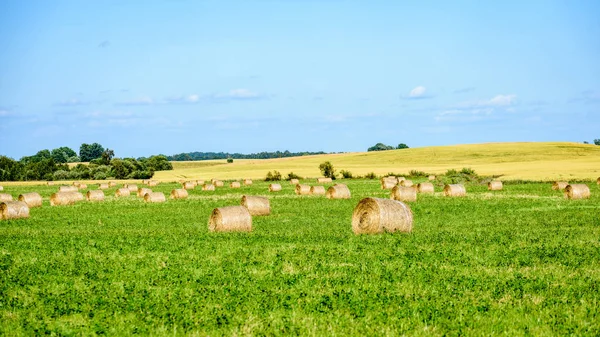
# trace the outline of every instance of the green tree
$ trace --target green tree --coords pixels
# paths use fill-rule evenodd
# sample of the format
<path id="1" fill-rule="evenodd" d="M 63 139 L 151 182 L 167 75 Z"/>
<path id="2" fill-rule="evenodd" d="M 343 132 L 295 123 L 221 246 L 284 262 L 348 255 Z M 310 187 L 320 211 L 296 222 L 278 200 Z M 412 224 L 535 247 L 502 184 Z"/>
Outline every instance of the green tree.
<path id="1" fill-rule="evenodd" d="M 71 157 L 76 156 L 77 156 L 76 152 L 70 148 L 68 147 L 58 147 L 60 148 L 53 149 L 51 152 L 51 156 L 57 164 L 58 163 L 67 163 Z"/>
<path id="2" fill-rule="evenodd" d="M 326 177 L 333 179 L 335 179 L 335 170 L 332 164 L 328 161 L 324 162 L 319 165 L 319 168 L 323 176 Z"/>
<path id="3" fill-rule="evenodd" d="M 595 145 L 599 145 L 600 147 L 600 139 L 594 139 L 594 143 Z"/>
<path id="4" fill-rule="evenodd" d="M 389 146 L 382 143 L 377 143 L 377 144 L 367 149 L 369 150 L 366 151 L 378 151 L 391 150 L 395 148 L 393 146 Z"/>
<path id="5" fill-rule="evenodd" d="M 21 162 L 17 161 L 5 156 L 0 156 L 0 181 L 17 181 L 22 179 L 23 172 L 24 170 L 24 166 Z"/>
<path id="6" fill-rule="evenodd" d="M 400 143 L 397 147 L 397 149 L 404 149 L 409 148 L 406 144 L 402 143 Z"/>
<path id="7" fill-rule="evenodd" d="M 102 162 L 104 165 L 108 165 L 114 156 L 114 151 L 110 149 L 107 148 L 107 149 L 103 151 L 101 156 Z"/>
<path id="8" fill-rule="evenodd" d="M 101 145 L 97 143 L 89 144 L 83 143 L 80 147 L 79 156 L 82 162 L 88 162 L 92 160 L 97 158 L 101 158 L 104 151 L 104 149 Z"/>

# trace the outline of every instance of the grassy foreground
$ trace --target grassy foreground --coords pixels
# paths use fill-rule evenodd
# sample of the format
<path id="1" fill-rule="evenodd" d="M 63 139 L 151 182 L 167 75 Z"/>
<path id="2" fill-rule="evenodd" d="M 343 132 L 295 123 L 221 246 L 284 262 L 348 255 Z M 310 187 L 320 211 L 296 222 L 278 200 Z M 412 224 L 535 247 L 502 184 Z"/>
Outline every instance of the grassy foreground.
<path id="1" fill-rule="evenodd" d="M 31 219 L 0 222 L 0 335 L 87 335 L 100 334 L 117 335 L 146 334 L 161 335 L 399 335 L 600 335 L 600 189 L 591 183 L 592 199 L 569 202 L 547 184 L 505 185 L 504 191 L 490 193 L 483 185 L 467 185 L 468 197 L 443 198 L 437 185 L 435 196 L 420 195 L 417 202 L 411 204 L 415 220 L 413 233 L 357 236 L 351 232 L 351 212 L 360 199 L 368 196 L 389 197 L 376 180 L 345 181 L 353 193 L 351 200 L 328 200 L 323 197 L 295 196 L 291 185 L 283 183 L 284 191 L 269 195 L 264 181 L 239 189 L 221 188 L 214 192 L 191 191 L 189 200 L 169 200 L 163 204 L 145 204 L 135 197 L 51 208 L 47 198 L 57 187 L 7 186 L 4 191 L 16 197 L 20 192 L 39 191 L 45 198 L 43 207 L 31 210 Z M 242 194 L 270 196 L 272 215 L 253 218 L 252 234 L 209 234 L 206 221 L 214 207 L 239 204 Z M 168 193 L 179 185 L 161 184 L 153 190 Z"/>

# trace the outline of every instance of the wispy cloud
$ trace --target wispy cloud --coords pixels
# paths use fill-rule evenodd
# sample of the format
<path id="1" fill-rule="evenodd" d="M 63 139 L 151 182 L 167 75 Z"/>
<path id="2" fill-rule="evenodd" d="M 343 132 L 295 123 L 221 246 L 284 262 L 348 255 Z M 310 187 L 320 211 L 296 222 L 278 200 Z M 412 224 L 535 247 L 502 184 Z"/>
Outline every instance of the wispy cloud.
<path id="1" fill-rule="evenodd" d="M 446 121 L 450 120 L 463 121 L 469 121 L 480 120 L 488 118 L 498 111 L 502 111 L 512 113 L 516 111 L 515 107 L 514 107 L 517 102 L 517 97 L 514 93 L 507 95 L 497 95 L 489 99 L 466 101 L 442 110 L 442 111 L 435 116 L 435 121 Z"/>
<path id="2" fill-rule="evenodd" d="M 232 89 L 234 90 L 230 90 L 227 94 L 223 95 L 219 95 L 216 97 L 221 98 L 236 100 L 251 100 L 265 98 L 264 95 L 262 95 L 258 93 L 248 89 Z"/>
<path id="3" fill-rule="evenodd" d="M 103 41 L 98 44 L 99 49 L 100 48 L 106 48 L 110 46 L 110 41 L 106 40 Z"/>
<path id="4" fill-rule="evenodd" d="M 403 96 L 402 98 L 411 100 L 424 99 L 428 99 L 433 97 L 434 96 L 428 94 L 427 91 L 426 87 L 422 86 L 417 86 L 410 91 L 407 96 Z"/>
<path id="5" fill-rule="evenodd" d="M 120 106 L 146 106 L 155 104 L 155 103 L 154 99 L 149 96 L 140 96 L 136 98 L 134 98 L 134 99 L 116 103 L 115 105 Z"/>
<path id="6" fill-rule="evenodd" d="M 4 109 L 0 108 L 0 117 L 6 117 L 10 115 L 10 112 L 6 109 Z"/>
<path id="7" fill-rule="evenodd" d="M 586 104 L 593 104 L 600 103 L 600 91 L 588 90 L 581 92 L 581 95 L 578 97 L 572 98 L 567 101 L 570 103 L 575 103 L 580 102 Z"/>
<path id="8" fill-rule="evenodd" d="M 506 95 L 497 95 L 490 99 L 479 100 L 467 101 L 460 103 L 456 106 L 457 108 L 468 109 L 487 107 L 505 107 L 510 106 L 516 104 L 517 100 L 517 96 L 514 94 L 510 94 Z"/>
<path id="9" fill-rule="evenodd" d="M 70 99 L 65 100 L 52 104 L 55 106 L 65 107 L 82 106 L 86 106 L 92 103 L 88 101 L 84 101 L 77 98 L 72 98 Z"/>
<path id="10" fill-rule="evenodd" d="M 191 104 L 198 103 L 201 99 L 201 97 L 197 94 L 189 94 L 191 95 L 184 96 L 170 97 L 165 99 L 163 103 L 170 104 L 186 103 Z"/>

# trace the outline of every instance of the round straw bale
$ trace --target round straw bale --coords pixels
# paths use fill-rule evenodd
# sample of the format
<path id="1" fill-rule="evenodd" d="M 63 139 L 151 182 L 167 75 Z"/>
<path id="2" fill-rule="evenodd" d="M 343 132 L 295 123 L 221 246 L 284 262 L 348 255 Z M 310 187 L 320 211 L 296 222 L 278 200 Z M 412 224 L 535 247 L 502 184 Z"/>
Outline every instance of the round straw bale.
<path id="1" fill-rule="evenodd" d="M 358 204 L 353 211 L 352 222 L 352 229 L 355 234 L 372 234 L 388 232 L 411 232 L 413 225 L 413 215 L 409 206 L 401 201 L 378 198 L 364 198 Z"/>
<path id="2" fill-rule="evenodd" d="M 99 183 L 98 189 L 102 190 L 107 189 L 109 188 L 109 184 L 107 183 L 101 183 L 100 185 Z"/>
<path id="3" fill-rule="evenodd" d="M 463 184 L 446 184 L 444 188 L 444 195 L 447 196 L 457 197 L 458 196 L 465 196 L 466 194 L 466 190 Z"/>
<path id="4" fill-rule="evenodd" d="M 205 191 L 215 191 L 215 186 L 213 184 L 209 184 L 205 183 L 203 186 L 202 190 Z"/>
<path id="5" fill-rule="evenodd" d="M 431 181 L 436 179 L 436 176 L 434 175 L 429 175 L 428 177 L 429 178 L 427 179 Z"/>
<path id="6" fill-rule="evenodd" d="M 0 202 L 9 201 L 13 201 L 13 198 L 11 194 L 4 193 L 0 193 Z"/>
<path id="7" fill-rule="evenodd" d="M 571 184 L 566 186 L 564 193 L 565 198 L 570 199 L 589 199 L 591 194 L 590 191 L 589 187 L 585 184 Z"/>
<path id="8" fill-rule="evenodd" d="M 297 184 L 295 188 L 295 193 L 298 195 L 309 195 L 310 193 L 310 188 L 312 188 L 308 185 Z"/>
<path id="9" fill-rule="evenodd" d="M 81 182 L 75 181 L 71 184 L 74 186 L 78 186 L 80 183 Z"/>
<path id="10" fill-rule="evenodd" d="M 346 185 L 342 184 L 335 184 L 337 185 L 330 186 L 326 192 L 326 197 L 330 199 L 347 199 L 351 198 L 351 194 L 350 191 Z"/>
<path id="11" fill-rule="evenodd" d="M 332 182 L 332 178 L 326 177 L 320 177 L 318 178 L 317 179 L 317 183 L 330 183 Z"/>
<path id="12" fill-rule="evenodd" d="M 149 182 L 149 180 L 145 179 L 143 181 L 142 179 L 142 184 L 145 185 L 147 185 Z"/>
<path id="13" fill-rule="evenodd" d="M 597 180 L 597 184 L 600 185 L 600 176 Z"/>
<path id="14" fill-rule="evenodd" d="M 115 197 L 121 197 L 130 196 L 131 192 L 128 188 L 122 187 L 124 188 L 121 188 L 117 189 L 115 193 Z"/>
<path id="15" fill-rule="evenodd" d="M 224 186 L 224 182 L 220 180 L 217 180 L 212 184 L 216 187 L 222 187 Z"/>
<path id="16" fill-rule="evenodd" d="M 412 202 L 417 200 L 417 190 L 413 186 L 409 187 L 407 187 L 398 185 L 393 188 L 391 192 L 390 199 L 406 202 Z"/>
<path id="17" fill-rule="evenodd" d="M 249 196 L 243 195 L 241 201 L 241 205 L 248 209 L 250 215 L 255 216 L 269 215 L 271 211 L 270 208 L 270 203 L 268 197 L 256 196 Z"/>
<path id="18" fill-rule="evenodd" d="M 50 206 L 65 205 L 72 205 L 79 201 L 83 200 L 83 196 L 82 193 L 78 192 L 70 191 L 72 192 L 61 192 L 53 193 L 50 198 Z"/>
<path id="19" fill-rule="evenodd" d="M 434 185 L 431 183 L 427 182 L 423 182 L 416 185 L 418 193 L 428 193 L 433 194 L 434 192 Z"/>
<path id="20" fill-rule="evenodd" d="M 405 180 L 407 179 L 399 181 L 399 185 L 405 187 L 409 187 L 413 186 L 413 184 L 412 180 Z"/>
<path id="21" fill-rule="evenodd" d="M 148 193 L 152 193 L 152 190 L 148 188 L 139 187 L 137 191 L 137 196 L 142 198 Z"/>
<path id="22" fill-rule="evenodd" d="M 391 189 L 395 186 L 397 185 L 398 181 L 396 178 L 397 177 L 384 177 L 382 178 L 381 179 L 381 189 Z"/>
<path id="23" fill-rule="evenodd" d="M 77 185 L 78 189 L 86 189 L 88 188 L 87 184 L 81 183 Z"/>
<path id="24" fill-rule="evenodd" d="M 552 186 L 552 190 L 564 190 L 569 183 L 568 182 L 560 181 L 555 181 Z"/>
<path id="25" fill-rule="evenodd" d="M 241 186 L 240 182 L 235 181 L 230 183 L 230 188 L 240 188 Z"/>
<path id="26" fill-rule="evenodd" d="M 53 181 L 48 181 L 47 184 L 47 186 L 51 186 L 55 185 L 55 182 Z"/>
<path id="27" fill-rule="evenodd" d="M 111 182 L 108 182 L 109 187 L 115 187 L 116 185 L 117 184 L 113 181 L 109 181 Z"/>
<path id="28" fill-rule="evenodd" d="M 204 185 L 205 181 L 203 180 L 196 180 L 196 184 L 199 185 Z"/>
<path id="29" fill-rule="evenodd" d="M 151 180 L 148 182 L 148 186 L 153 187 L 158 185 L 158 181 L 154 180 Z"/>
<path id="30" fill-rule="evenodd" d="M 190 190 L 194 189 L 195 187 L 194 183 L 192 182 L 185 182 L 182 184 L 183 188 L 183 189 Z"/>
<path id="31" fill-rule="evenodd" d="M 4 201 L 0 203 L 0 219 L 5 220 L 15 219 L 22 218 L 29 218 L 29 209 L 28 205 L 24 202 L 20 201 Z"/>
<path id="32" fill-rule="evenodd" d="M 290 179 L 290 184 L 295 185 L 299 184 L 299 180 L 297 179 Z"/>
<path id="33" fill-rule="evenodd" d="M 77 192 L 78 190 L 79 189 L 75 186 L 59 186 L 59 192 Z"/>
<path id="34" fill-rule="evenodd" d="M 243 182 L 244 185 L 248 186 L 253 184 L 253 183 L 252 179 L 244 179 Z"/>
<path id="35" fill-rule="evenodd" d="M 32 193 L 25 193 L 18 196 L 18 200 L 26 203 L 29 208 L 40 207 L 42 206 L 42 198 L 40 194 L 35 192 L 30 192 Z"/>
<path id="36" fill-rule="evenodd" d="M 225 207 L 220 207 L 213 210 L 209 219 L 208 225 L 209 231 L 218 232 L 250 232 L 252 229 L 252 218 L 247 208 L 243 206 L 229 206 Z"/>
<path id="37" fill-rule="evenodd" d="M 130 192 L 132 192 L 136 193 L 138 190 L 138 188 L 136 184 L 125 184 L 124 187 L 125 188 L 129 189 Z"/>
<path id="38" fill-rule="evenodd" d="M 269 185 L 269 190 L 270 192 L 274 192 L 281 191 L 282 189 L 281 185 L 279 184 L 278 184 L 273 183 Z"/>
<path id="39" fill-rule="evenodd" d="M 326 190 L 325 190 L 324 186 L 311 186 L 310 190 L 310 194 L 313 195 L 324 195 L 326 194 Z"/>
<path id="40" fill-rule="evenodd" d="M 397 181 L 399 182 L 405 180 L 406 180 L 406 178 L 402 176 L 398 177 L 396 177 Z"/>
<path id="41" fill-rule="evenodd" d="M 501 190 L 503 189 L 503 185 L 502 181 L 496 181 L 498 180 L 494 181 L 488 182 L 488 190 Z"/>
<path id="42" fill-rule="evenodd" d="M 154 203 L 158 203 L 165 202 L 166 200 L 164 193 L 160 192 L 149 192 L 151 193 L 146 193 L 144 196 L 144 201 L 147 202 Z"/>
<path id="43" fill-rule="evenodd" d="M 2 186 L 0 186 L 0 191 L 3 191 L 4 189 L 4 187 Z"/>
<path id="44" fill-rule="evenodd" d="M 187 190 L 183 189 L 174 189 L 176 190 L 172 190 L 170 196 L 171 199 L 185 199 L 188 197 L 188 193 Z"/>
<path id="45" fill-rule="evenodd" d="M 91 190 L 86 193 L 86 197 L 87 201 L 104 201 L 105 196 L 103 191 L 101 190 Z"/>

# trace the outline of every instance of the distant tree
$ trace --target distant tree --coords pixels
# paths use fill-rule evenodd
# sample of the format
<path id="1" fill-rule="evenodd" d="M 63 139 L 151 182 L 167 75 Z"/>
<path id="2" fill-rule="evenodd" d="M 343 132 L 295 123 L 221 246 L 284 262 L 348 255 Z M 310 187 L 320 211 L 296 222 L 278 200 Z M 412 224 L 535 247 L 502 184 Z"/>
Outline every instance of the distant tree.
<path id="1" fill-rule="evenodd" d="M 21 179 L 23 172 L 24 166 L 21 162 L 17 161 L 5 156 L 0 156 L 0 181 L 17 181 Z"/>
<path id="2" fill-rule="evenodd" d="M 156 156 L 152 156 L 149 158 L 144 160 L 140 160 L 140 162 L 145 163 L 146 167 L 148 170 L 153 172 L 155 171 L 159 171 L 172 170 L 173 168 L 172 164 L 170 163 L 165 155 L 154 155 Z"/>
<path id="3" fill-rule="evenodd" d="M 402 143 L 400 143 L 397 147 L 397 149 L 404 149 L 409 148 L 406 144 Z"/>
<path id="4" fill-rule="evenodd" d="M 233 158 L 227 158 L 227 163 L 233 163 Z"/>
<path id="5" fill-rule="evenodd" d="M 99 144 L 98 143 L 88 144 L 83 143 L 80 147 L 79 156 L 82 162 L 88 162 L 92 160 L 97 158 L 101 158 L 104 151 L 104 148 Z"/>
<path id="6" fill-rule="evenodd" d="M 600 147 L 600 139 L 594 139 L 594 143 L 595 145 L 599 145 Z"/>
<path id="7" fill-rule="evenodd" d="M 319 165 L 319 168 L 323 176 L 326 177 L 333 179 L 335 179 L 335 170 L 332 164 L 328 161 L 324 162 Z"/>
<path id="8" fill-rule="evenodd" d="M 583 141 L 583 144 L 589 144 L 589 142 L 587 141 Z"/>
<path id="9" fill-rule="evenodd" d="M 68 147 L 58 147 L 60 148 L 53 149 L 51 152 L 51 156 L 57 164 L 58 163 L 67 163 L 71 157 L 76 156 L 77 156 L 76 152 L 70 148 Z"/>
<path id="10" fill-rule="evenodd" d="M 386 145 L 382 143 L 377 143 L 377 144 L 371 147 L 369 147 L 367 151 L 379 151 L 390 150 L 394 149 L 394 147 Z"/>
<path id="11" fill-rule="evenodd" d="M 107 148 L 107 149 L 103 151 L 101 156 L 103 164 L 106 165 L 108 165 L 114 156 L 114 151 L 110 149 Z"/>

